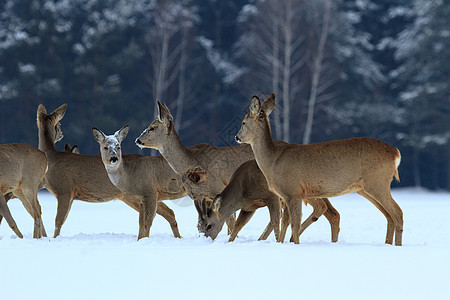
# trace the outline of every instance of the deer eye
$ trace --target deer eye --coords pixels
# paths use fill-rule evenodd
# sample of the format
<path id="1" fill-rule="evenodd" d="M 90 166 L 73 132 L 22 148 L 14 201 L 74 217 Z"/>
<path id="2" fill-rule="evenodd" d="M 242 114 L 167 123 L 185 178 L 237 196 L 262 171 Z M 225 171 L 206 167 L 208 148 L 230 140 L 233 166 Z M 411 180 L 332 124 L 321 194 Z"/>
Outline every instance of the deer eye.
<path id="1" fill-rule="evenodd" d="M 149 128 L 149 131 L 154 131 L 154 129 L 156 128 L 153 127 Z"/>
<path id="2" fill-rule="evenodd" d="M 212 227 L 212 225 L 208 225 L 206 228 L 206 230 L 210 230 Z"/>
<path id="3" fill-rule="evenodd" d="M 104 150 L 108 150 L 108 147 L 104 147 Z"/>
<path id="4" fill-rule="evenodd" d="M 242 124 L 243 125 L 247 124 L 243 121 Z"/>

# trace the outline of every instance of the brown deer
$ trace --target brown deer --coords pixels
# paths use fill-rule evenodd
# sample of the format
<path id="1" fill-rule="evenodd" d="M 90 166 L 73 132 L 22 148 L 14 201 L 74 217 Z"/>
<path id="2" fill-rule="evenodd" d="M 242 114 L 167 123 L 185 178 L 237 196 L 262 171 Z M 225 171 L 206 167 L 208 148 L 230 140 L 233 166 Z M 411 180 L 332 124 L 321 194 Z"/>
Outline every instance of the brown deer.
<path id="1" fill-rule="evenodd" d="M 142 213 L 139 218 L 140 226 L 146 231 L 140 232 L 139 237 L 148 236 L 155 214 L 155 210 L 157 203 L 161 203 L 160 201 L 180 198 L 180 192 L 175 191 L 183 189 L 183 195 L 186 195 L 181 179 L 170 167 L 166 161 L 162 156 L 152 157 L 142 156 L 137 159 L 131 160 L 123 159 L 121 148 L 121 143 L 128 133 L 129 127 L 126 125 L 112 135 L 106 135 L 100 130 L 96 128 L 92 128 L 92 132 L 94 137 L 100 145 L 101 158 L 110 180 L 123 193 L 127 196 L 137 200 L 143 206 Z M 192 147 L 192 149 L 201 149 L 202 145 Z"/>
<path id="2" fill-rule="evenodd" d="M 240 209 L 240 213 L 228 242 L 234 241 L 240 231 L 250 219 L 258 208 L 268 206 L 270 217 L 270 222 L 263 233 L 258 240 L 265 240 L 274 229 L 277 242 L 283 242 L 289 222 L 289 214 L 280 198 L 269 190 L 267 183 L 255 160 L 250 160 L 241 165 L 235 172 L 226 188 L 218 195 L 215 198 L 211 205 L 208 206 L 204 200 L 200 203 L 194 202 L 199 215 L 198 226 L 199 232 L 203 233 L 214 240 L 221 230 L 226 219 Z M 300 234 L 323 214 L 325 215 L 330 222 L 332 234 L 332 241 L 337 243 L 339 230 L 339 222 L 332 222 L 335 220 L 339 221 L 339 213 L 328 210 L 326 206 L 320 207 L 323 202 L 330 202 L 325 198 L 314 201 L 306 202 L 312 204 L 314 209 L 313 213 L 303 222 Z M 282 219 L 281 231 L 277 232 L 280 218 L 280 212 L 281 206 L 286 211 Z"/>
<path id="3" fill-rule="evenodd" d="M 180 140 L 174 127 L 173 118 L 169 110 L 166 105 L 158 101 L 158 119 L 153 121 L 150 125 L 136 140 L 136 144 L 142 148 L 152 148 L 160 151 L 162 155 L 169 163 L 176 173 L 181 176 L 191 198 L 195 201 L 200 202 L 204 198 L 211 201 L 228 185 L 233 174 L 244 162 L 254 159 L 251 147 L 247 145 L 240 145 L 228 147 L 217 147 L 213 146 L 205 147 L 202 151 L 194 152 L 185 147 Z M 330 222 L 332 229 L 332 240 L 336 242 L 339 230 L 339 214 L 329 201 L 324 201 L 321 198 L 314 203 L 313 208 L 318 209 L 312 213 L 316 215 L 310 219 L 316 221 L 324 212 Z M 270 233 L 271 225 L 270 222 L 262 237 L 267 237 Z M 284 241 L 284 234 L 285 230 L 281 229 L 280 239 Z M 280 140 L 275 143 L 286 144 Z"/>
<path id="4" fill-rule="evenodd" d="M 141 210 L 141 203 L 135 199 L 129 198 L 122 193 L 111 183 L 100 156 L 96 155 L 84 155 L 57 151 L 54 144 L 62 138 L 62 133 L 60 127 L 60 121 L 63 117 L 67 108 L 67 103 L 61 106 L 48 115 L 45 108 L 41 103 L 37 110 L 37 120 L 39 135 L 39 149 L 43 151 L 46 155 L 48 160 L 48 170 L 45 176 L 46 188 L 56 197 L 58 202 L 55 226 L 54 237 L 57 237 L 60 233 L 61 228 L 68 215 L 74 199 L 96 203 L 100 203 L 116 199 L 121 200 L 128 205 L 137 211 Z M 164 203 L 160 202 L 157 206 L 157 213 L 168 221 L 175 237 L 180 237 L 177 224 L 175 219 L 174 212 L 168 207 Z M 179 198 L 187 194 L 185 189 L 180 187 L 172 191 L 172 195 Z M 139 155 L 131 155 L 129 156 L 124 156 L 124 159 L 136 159 Z"/>
<path id="5" fill-rule="evenodd" d="M 199 214 L 198 227 L 199 232 L 204 233 L 206 237 L 210 237 L 214 240 L 221 230 L 225 221 L 234 214 L 237 210 L 241 210 L 228 242 L 234 241 L 239 232 L 250 219 L 258 208 L 267 206 L 269 210 L 271 228 L 275 229 L 275 238 L 279 241 L 279 229 L 281 206 L 280 198 L 268 190 L 266 180 L 258 168 L 255 160 L 250 160 L 241 165 L 235 172 L 230 180 L 230 182 L 220 194 L 215 197 L 211 205 L 207 205 L 205 198 L 200 202 L 196 201 L 195 206 Z"/>
<path id="6" fill-rule="evenodd" d="M 294 243 L 299 243 L 300 222 L 302 214 L 301 201 L 308 198 L 331 197 L 356 192 L 366 198 L 372 203 L 383 213 L 387 220 L 387 228 L 386 243 L 392 244 L 395 228 L 395 245 L 401 246 L 402 242 L 403 222 L 403 212 L 390 194 L 390 186 L 393 176 L 399 181 L 398 170 L 401 157 L 398 149 L 378 140 L 366 137 L 341 140 L 307 145 L 287 144 L 281 145 L 273 142 L 271 135 L 269 116 L 275 106 L 275 94 L 270 94 L 261 105 L 259 98 L 253 95 L 250 104 L 250 111 L 242 121 L 242 126 L 236 137 L 237 142 L 250 144 L 257 163 L 267 181 L 269 188 L 286 202 L 289 209 L 291 220 L 291 227 L 294 234 Z"/>
<path id="7" fill-rule="evenodd" d="M 37 193 L 42 183 L 47 167 L 47 159 L 44 153 L 40 151 L 35 147 L 23 144 L 5 144 L 0 146 L 0 217 L 3 216 L 6 220 L 8 224 L 18 237 L 23 238 L 22 234 L 19 230 L 13 218 L 7 205 L 8 200 L 16 197 L 20 199 L 25 208 L 34 220 L 34 227 L 33 238 L 47 237 L 41 217 L 41 207 L 37 198 Z"/>

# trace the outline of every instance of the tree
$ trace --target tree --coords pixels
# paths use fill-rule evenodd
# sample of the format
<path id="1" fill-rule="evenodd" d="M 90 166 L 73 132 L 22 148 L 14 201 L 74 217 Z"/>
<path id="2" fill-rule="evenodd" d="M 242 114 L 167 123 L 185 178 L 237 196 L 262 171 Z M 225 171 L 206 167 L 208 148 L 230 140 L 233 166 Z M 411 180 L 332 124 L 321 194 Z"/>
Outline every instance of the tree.
<path id="1" fill-rule="evenodd" d="M 448 82 L 450 71 L 450 66 L 445 62 L 450 54 L 450 35 L 447 27 L 450 10 L 450 5 L 444 1 L 438 0 L 431 1 L 414 1 L 410 7 L 404 7 L 399 13 L 412 16 L 413 20 L 400 34 L 395 43 L 396 48 L 395 57 L 401 65 L 391 72 L 391 76 L 401 88 L 400 100 L 405 113 L 400 122 L 400 132 L 396 135 L 402 143 L 413 149 L 414 181 L 416 186 L 422 186 L 421 170 L 423 158 L 422 153 L 429 157 L 433 152 L 438 153 L 442 151 L 448 155 L 439 158 L 440 162 L 448 166 L 449 156 L 446 149 L 450 139 L 450 131 L 448 127 L 448 119 L 450 108 L 450 88 Z"/>

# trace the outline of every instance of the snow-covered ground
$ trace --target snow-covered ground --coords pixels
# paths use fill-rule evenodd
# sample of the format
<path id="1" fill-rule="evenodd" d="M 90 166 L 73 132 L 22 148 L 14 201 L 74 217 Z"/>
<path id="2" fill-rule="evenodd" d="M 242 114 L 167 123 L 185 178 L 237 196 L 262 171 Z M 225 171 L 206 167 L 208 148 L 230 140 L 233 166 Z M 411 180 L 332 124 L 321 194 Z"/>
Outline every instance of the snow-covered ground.
<path id="1" fill-rule="evenodd" d="M 450 295 L 450 194 L 429 192 L 421 190 L 394 190 L 393 196 L 404 211 L 404 224 L 403 247 L 385 245 L 386 223 L 384 216 L 364 198 L 353 194 L 330 199 L 341 215 L 341 229 L 338 243 L 331 244 L 329 226 L 324 216 L 301 235 L 301 244 L 277 244 L 272 234 L 268 241 L 256 241 L 268 222 L 267 208 L 260 209 L 241 232 L 235 243 L 227 243 L 225 228 L 215 242 L 198 235 L 196 228 L 196 212 L 189 199 L 165 202 L 175 211 L 182 239 L 173 238 L 169 224 L 157 215 L 152 228 L 150 238 L 136 241 L 138 229 L 138 214 L 120 201 L 97 204 L 75 201 L 58 238 L 32 239 L 33 222 L 18 199 L 11 200 L 8 205 L 25 239 L 18 239 L 4 220 L 0 227 L 0 299 L 147 299 L 286 299 L 307 297 L 318 299 L 449 299 Z M 57 202 L 53 196 L 42 191 L 38 196 L 42 207 L 44 223 L 48 234 L 52 237 Z M 304 209 L 304 216 L 310 212 L 309 207 Z"/>

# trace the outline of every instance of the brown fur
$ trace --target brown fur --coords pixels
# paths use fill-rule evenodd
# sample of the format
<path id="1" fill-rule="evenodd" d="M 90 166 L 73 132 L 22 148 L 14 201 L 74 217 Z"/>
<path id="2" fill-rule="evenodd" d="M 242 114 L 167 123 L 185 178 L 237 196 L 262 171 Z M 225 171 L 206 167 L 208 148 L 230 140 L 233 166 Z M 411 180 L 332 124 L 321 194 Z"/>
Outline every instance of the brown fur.
<path id="1" fill-rule="evenodd" d="M 250 144 L 254 153 L 257 162 L 268 183 L 270 189 L 287 202 L 291 218 L 291 225 L 293 232 L 300 233 L 301 207 L 301 200 L 308 198 L 332 197 L 354 192 L 361 194 L 377 207 L 385 216 L 388 223 L 386 239 L 386 243 L 392 244 L 395 228 L 395 245 L 402 245 L 403 219 L 403 212 L 390 194 L 390 184 L 394 176 L 398 177 L 397 169 L 400 162 L 400 153 L 397 149 L 385 143 L 372 138 L 358 138 L 334 141 L 309 145 L 279 144 L 274 143 L 271 137 L 268 117 L 275 104 L 275 95 L 271 94 L 262 104 L 255 95 L 252 99 L 250 105 L 250 112 L 244 118 L 242 127 L 236 137 L 241 142 Z M 298 234 L 293 242 L 299 243 Z"/>
<path id="2" fill-rule="evenodd" d="M 141 157 L 135 160 L 127 160 L 123 158 L 120 147 L 120 143 L 126 136 L 128 132 L 128 126 L 125 126 L 113 135 L 106 136 L 103 132 L 95 128 L 92 129 L 94 137 L 99 142 L 102 160 L 109 177 L 115 186 L 121 191 L 128 196 L 138 200 L 142 205 L 143 210 L 140 210 L 140 219 L 141 229 L 138 238 L 148 237 L 153 220 L 155 211 L 155 206 L 163 200 L 167 200 L 176 199 L 187 194 L 179 176 L 170 167 L 162 156 L 152 157 Z M 197 147 L 190 147 L 194 151 L 201 149 L 201 145 Z M 178 233 L 177 237 L 181 237 Z"/>
<path id="3" fill-rule="evenodd" d="M 34 220 L 34 227 L 33 238 L 47 237 L 42 221 L 41 214 L 41 207 L 37 198 L 37 192 L 43 180 L 47 167 L 47 160 L 45 154 L 32 146 L 21 144 L 5 144 L 0 146 L 0 216 L 4 216 L 8 224 L 18 237 L 23 238 L 23 237 L 10 213 L 7 204 L 8 200 L 16 197 L 20 199 L 26 209 Z"/>
<path id="4" fill-rule="evenodd" d="M 189 195 L 194 201 L 200 201 L 204 198 L 211 201 L 228 185 L 235 171 L 244 163 L 255 158 L 249 145 L 242 145 L 227 147 L 218 147 L 206 145 L 203 151 L 194 152 L 184 147 L 179 138 L 173 125 L 173 119 L 166 105 L 158 102 L 159 113 L 158 120 L 153 121 L 150 125 L 136 140 L 137 145 L 141 147 L 157 149 L 168 162 L 175 172 L 182 176 L 183 183 L 186 185 Z M 332 213 L 329 215 L 332 219 L 332 228 L 339 223 L 337 211 L 331 205 L 331 203 L 327 202 L 324 204 Z M 205 177 L 197 182 L 190 180 L 189 176 L 194 179 L 192 171 L 198 168 L 204 172 Z M 315 212 L 322 216 L 323 211 Z M 284 142 L 276 141 L 276 143 L 285 144 Z M 337 234 L 334 234 L 334 239 L 337 240 Z M 267 230 L 263 236 L 267 237 Z M 230 229 L 233 225 L 228 224 Z M 272 228 L 269 224 L 267 229 Z"/>
<path id="5" fill-rule="evenodd" d="M 48 170 L 45 176 L 46 188 L 56 197 L 58 202 L 54 236 L 57 237 L 60 233 L 61 228 L 67 217 L 74 199 L 95 203 L 106 202 L 115 199 L 121 200 L 137 211 L 139 212 L 141 204 L 138 200 L 127 197 L 111 183 L 104 167 L 100 156 L 92 155 L 84 155 L 64 152 L 60 152 L 55 149 L 54 144 L 62 138 L 59 121 L 64 117 L 67 105 L 63 105 L 50 114 L 48 114 L 45 108 L 42 104 L 38 106 L 37 115 L 37 120 L 39 135 L 39 149 L 45 153 L 48 159 Z M 175 236 L 179 235 L 173 211 L 162 202 L 157 205 L 157 213 L 164 217 L 169 223 Z M 128 159 L 136 159 L 141 156 L 131 155 Z M 179 198 L 185 194 L 180 193 Z"/>

